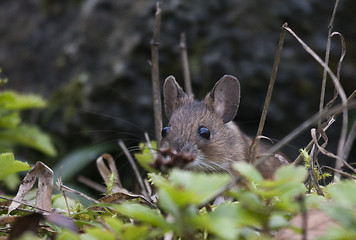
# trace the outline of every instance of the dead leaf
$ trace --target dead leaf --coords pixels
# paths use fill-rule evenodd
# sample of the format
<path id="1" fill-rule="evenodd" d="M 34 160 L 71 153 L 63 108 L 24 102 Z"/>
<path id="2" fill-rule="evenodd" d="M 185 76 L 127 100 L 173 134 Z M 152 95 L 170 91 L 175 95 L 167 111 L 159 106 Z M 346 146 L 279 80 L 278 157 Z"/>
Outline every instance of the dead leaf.
<path id="1" fill-rule="evenodd" d="M 118 171 L 115 164 L 114 160 L 112 156 L 108 154 L 102 154 L 96 161 L 97 167 L 101 175 L 104 180 L 105 184 L 108 185 L 110 181 L 110 179 L 109 179 L 111 174 L 114 174 L 115 180 L 114 185 L 112 191 L 115 192 L 119 191 L 122 187 L 119 177 Z M 106 160 L 109 166 L 110 170 L 109 170 L 105 164 L 104 160 Z"/>
<path id="2" fill-rule="evenodd" d="M 37 211 L 45 211 L 50 212 L 52 204 L 53 182 L 53 172 L 51 169 L 41 162 L 37 162 L 34 168 L 31 169 L 26 175 L 22 181 L 17 194 L 10 205 L 8 209 L 8 216 L 10 212 L 19 207 L 25 196 L 32 188 L 38 175 L 38 187 L 36 197 L 36 206 Z"/>
<path id="3" fill-rule="evenodd" d="M 70 230 L 76 233 L 78 233 L 77 227 L 75 223 L 72 219 L 62 215 L 54 213 L 33 213 L 23 216 L 7 216 L 5 220 L 5 218 L 0 218 L 0 226 L 3 223 L 7 224 L 10 223 L 14 223 L 10 231 L 8 240 L 20 238 L 24 233 L 29 232 L 33 232 L 31 233 L 37 234 L 40 222 L 45 221 L 59 226 Z"/>
<path id="4" fill-rule="evenodd" d="M 42 218 L 42 214 L 38 213 L 33 213 L 28 215 L 19 217 L 16 220 L 10 231 L 8 240 L 17 239 L 22 235 L 27 232 L 32 232 L 36 234 L 39 227 L 39 223 Z"/>

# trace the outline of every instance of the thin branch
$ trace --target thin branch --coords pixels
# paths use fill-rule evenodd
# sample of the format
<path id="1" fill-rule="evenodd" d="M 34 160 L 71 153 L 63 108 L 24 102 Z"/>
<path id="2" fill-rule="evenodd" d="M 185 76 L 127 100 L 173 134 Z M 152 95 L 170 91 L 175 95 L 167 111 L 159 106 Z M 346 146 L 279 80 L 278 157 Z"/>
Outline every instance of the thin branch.
<path id="1" fill-rule="evenodd" d="M 186 93 L 190 96 L 193 97 L 192 87 L 191 82 L 189 67 L 188 55 L 187 53 L 186 40 L 185 33 L 181 33 L 180 44 L 180 50 L 182 62 L 183 69 L 183 73 L 185 86 Z"/>
<path id="2" fill-rule="evenodd" d="M 339 0 L 336 0 L 333 11 L 328 28 L 329 28 L 328 33 L 327 44 L 326 48 L 326 52 L 324 61 L 327 66 L 329 62 L 330 49 L 331 47 L 331 41 L 333 25 Z M 322 82 L 321 91 L 319 108 L 319 112 L 321 112 L 324 106 L 325 92 L 326 84 L 327 72 L 326 68 L 324 68 Z M 318 125 L 318 129 L 320 129 L 320 125 L 321 123 L 319 120 Z"/>
<path id="3" fill-rule="evenodd" d="M 355 120 L 349 132 L 348 138 L 347 139 L 345 143 L 343 157 L 343 159 L 347 159 L 349 155 L 355 139 L 356 135 L 356 120 Z"/>
<path id="4" fill-rule="evenodd" d="M 83 193 L 71 188 L 64 185 L 63 184 L 61 178 L 59 178 L 56 183 L 57 187 L 58 187 L 59 191 L 68 192 L 72 193 L 77 194 L 82 197 L 86 198 L 86 199 L 95 203 L 99 203 L 100 202 L 84 194 Z"/>
<path id="5" fill-rule="evenodd" d="M 162 118 L 161 95 L 160 87 L 159 72 L 159 55 L 158 51 L 159 43 L 160 28 L 161 16 L 161 9 L 158 1 L 156 8 L 154 28 L 153 37 L 151 42 L 152 72 L 152 83 L 153 105 L 154 109 L 155 127 L 155 133 L 156 141 L 159 142 L 161 137 L 160 132 L 162 128 Z"/>
<path id="6" fill-rule="evenodd" d="M 78 181 L 83 184 L 101 193 L 105 193 L 106 192 L 106 188 L 100 184 L 90 179 L 80 175 L 79 177 L 78 175 Z"/>
<path id="7" fill-rule="evenodd" d="M 282 27 L 280 36 L 277 50 L 271 75 L 267 93 L 265 101 L 264 106 L 260 120 L 258 130 L 256 135 L 257 137 L 262 135 L 262 133 L 268 110 L 269 105 L 272 95 L 274 85 L 281 55 L 284 43 L 285 36 L 286 32 L 285 27 L 289 24 L 285 23 L 284 23 Z M 253 162 L 255 158 L 258 145 L 260 140 L 258 139 L 257 138 L 256 143 L 252 149 L 250 156 L 250 161 Z"/>
<path id="8" fill-rule="evenodd" d="M 280 141 L 269 149 L 265 154 L 267 156 L 271 155 L 277 151 L 283 146 L 287 144 L 292 140 L 297 137 L 300 133 L 304 131 L 312 125 L 316 123 L 320 118 L 324 118 L 328 115 L 343 112 L 345 108 L 348 109 L 355 108 L 356 106 L 356 101 L 350 101 L 346 106 L 340 105 L 337 106 L 330 109 L 326 109 L 321 113 L 319 113 L 319 112 L 315 114 L 310 118 L 304 122 L 298 127 L 296 128 L 286 136 Z M 254 165 L 256 166 L 264 161 L 267 157 L 264 156 L 256 161 Z"/>
<path id="9" fill-rule="evenodd" d="M 338 159 L 342 158 L 343 149 L 345 144 L 347 132 L 348 112 L 346 107 L 347 103 L 347 100 L 346 95 L 338 79 L 325 62 L 323 62 L 319 56 L 295 34 L 293 30 L 288 27 L 285 27 L 286 30 L 291 33 L 309 54 L 325 69 L 331 78 L 335 87 L 335 88 L 340 96 L 342 103 L 344 107 L 343 112 L 343 119 L 342 130 L 340 136 L 337 153 L 339 158 Z M 336 169 L 340 169 L 343 163 L 337 162 L 335 166 L 340 167 Z M 339 180 L 337 177 L 335 180 Z"/>
<path id="10" fill-rule="evenodd" d="M 348 173 L 338 170 L 337 170 L 334 168 L 328 166 L 324 166 L 321 168 L 325 168 L 333 171 L 334 172 L 338 172 L 339 174 L 352 179 L 356 180 L 356 177 Z"/>
<path id="11" fill-rule="evenodd" d="M 149 197 L 146 189 L 141 176 L 137 167 L 134 160 L 122 140 L 118 140 L 120 141 L 118 142 L 120 146 L 124 152 L 125 155 L 129 161 L 133 170 L 134 170 L 135 174 L 139 184 L 142 191 L 142 193 L 148 200 L 149 198 Z"/>
<path id="12" fill-rule="evenodd" d="M 345 93 L 341 85 L 336 76 L 332 71 L 326 64 L 305 42 L 296 35 L 292 29 L 287 26 L 285 26 L 284 29 L 285 29 L 293 36 L 297 39 L 297 40 L 308 53 L 323 67 L 325 68 L 332 80 L 335 86 L 335 87 L 339 94 L 341 98 L 343 106 L 347 104 L 347 98 Z"/>
<path id="13" fill-rule="evenodd" d="M 326 127 L 322 130 L 325 132 L 334 121 L 335 123 L 335 119 L 339 116 L 339 113 L 336 113 L 330 117 L 327 121 Z M 299 154 L 299 155 L 293 162 L 294 165 L 298 165 L 303 159 L 302 154 Z M 347 101 L 348 101 L 349 104 L 356 96 L 356 90 L 354 90 L 354 92 L 349 96 Z M 313 144 L 313 140 L 312 139 L 304 149 L 307 151 L 309 151 L 311 148 Z M 318 139 L 321 137 L 319 134 Z"/>
<path id="14" fill-rule="evenodd" d="M 320 187 L 318 183 L 318 181 L 315 175 L 314 168 L 314 164 L 316 161 L 316 150 L 315 144 L 314 144 L 311 150 L 310 157 L 310 165 L 309 174 L 311 178 L 311 184 L 313 184 L 316 190 L 318 195 L 324 196 L 323 192 Z"/>
<path id="15" fill-rule="evenodd" d="M 343 156 L 346 139 L 347 133 L 348 118 L 344 118 L 346 117 L 344 115 L 340 139 L 339 140 L 337 153 L 340 158 L 344 157 Z M 338 64 L 337 73 L 337 77 L 339 80 L 340 82 L 340 76 L 341 68 L 344 57 L 346 53 L 346 44 L 343 35 L 337 32 L 333 32 L 331 36 L 338 35 L 340 38 L 341 43 L 342 47 L 342 53 Z M 337 160 L 335 168 L 338 170 L 341 170 L 342 164 L 339 160 L 338 162 Z M 335 175 L 335 179 L 339 181 L 340 177 L 339 173 L 336 173 Z"/>
<path id="16" fill-rule="evenodd" d="M 327 156 L 333 158 L 337 160 L 346 166 L 355 173 L 356 173 L 356 170 L 343 159 L 338 156 L 333 154 L 334 153 L 329 152 L 324 148 L 318 144 L 316 134 L 316 130 L 314 128 L 310 130 L 312 131 L 311 132 L 312 138 L 315 144 L 322 153 Z M 335 168 L 338 170 L 341 170 L 339 169 Z"/>

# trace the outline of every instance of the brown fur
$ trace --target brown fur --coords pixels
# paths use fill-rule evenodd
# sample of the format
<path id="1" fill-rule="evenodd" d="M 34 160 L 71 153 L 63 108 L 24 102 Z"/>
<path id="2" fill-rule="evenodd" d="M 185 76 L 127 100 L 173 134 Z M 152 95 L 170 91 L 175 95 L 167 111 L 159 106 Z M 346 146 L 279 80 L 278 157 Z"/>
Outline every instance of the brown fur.
<path id="1" fill-rule="evenodd" d="M 240 89 L 238 80 L 231 76 L 224 76 L 207 95 L 203 101 L 197 101 L 187 96 L 172 76 L 167 78 L 164 86 L 165 108 L 166 114 L 169 119 L 170 130 L 162 140 L 158 150 L 159 154 L 156 160 L 156 167 L 163 169 L 166 167 L 178 166 L 183 168 L 208 172 L 227 172 L 231 174 L 235 174 L 231 167 L 232 163 L 239 161 L 249 162 L 249 156 L 248 152 L 252 139 L 245 135 L 231 120 L 235 117 L 239 105 L 240 93 Z M 276 157 L 270 157 L 257 167 L 265 178 L 272 178 L 276 169 L 282 164 Z M 210 139 L 206 139 L 198 134 L 200 125 L 210 130 Z M 268 146 L 261 143 L 257 154 L 261 154 L 268 150 Z"/>

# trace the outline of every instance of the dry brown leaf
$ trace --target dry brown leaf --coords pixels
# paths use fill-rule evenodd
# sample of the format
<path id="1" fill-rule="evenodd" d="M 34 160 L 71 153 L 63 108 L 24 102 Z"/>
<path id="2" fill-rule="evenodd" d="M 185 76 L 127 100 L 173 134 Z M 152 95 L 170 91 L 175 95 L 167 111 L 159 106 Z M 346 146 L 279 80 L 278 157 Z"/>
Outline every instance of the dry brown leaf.
<path id="1" fill-rule="evenodd" d="M 140 200 L 140 202 L 146 204 L 150 206 L 154 206 L 150 200 L 146 199 L 146 197 L 142 195 L 134 194 L 129 192 L 125 189 L 123 189 L 118 192 L 108 195 L 103 197 L 98 200 L 101 203 L 120 203 L 127 200 L 134 200 L 132 199 Z"/>
<path id="2" fill-rule="evenodd" d="M 108 154 L 102 154 L 96 161 L 97 167 L 101 175 L 104 180 L 105 184 L 108 185 L 110 181 L 110 179 L 109 179 L 111 174 L 114 174 L 115 180 L 114 185 L 112 191 L 115 192 L 119 191 L 122 187 L 119 177 L 118 171 L 115 164 L 114 160 L 112 156 Z M 104 161 L 105 160 L 106 160 L 109 166 L 110 170 L 107 167 Z"/>
<path id="3" fill-rule="evenodd" d="M 35 166 L 28 172 L 22 181 L 17 194 L 10 205 L 8 209 L 8 214 L 15 209 L 19 207 L 25 196 L 32 188 L 38 175 L 38 187 L 36 197 L 36 201 L 37 211 L 50 212 L 52 204 L 53 182 L 53 172 L 51 169 L 41 162 L 37 162 Z"/>

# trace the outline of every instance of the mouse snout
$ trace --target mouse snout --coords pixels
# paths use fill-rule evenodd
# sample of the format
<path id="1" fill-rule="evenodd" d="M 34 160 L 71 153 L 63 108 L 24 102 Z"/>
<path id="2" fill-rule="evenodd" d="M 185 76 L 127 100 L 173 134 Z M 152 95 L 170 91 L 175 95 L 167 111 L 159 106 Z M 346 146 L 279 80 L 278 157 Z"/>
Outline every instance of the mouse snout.
<path id="1" fill-rule="evenodd" d="M 165 142 L 157 151 L 157 156 L 154 162 L 152 167 L 164 172 L 168 169 L 174 167 L 183 168 L 187 165 L 192 162 L 196 159 L 196 147 L 193 145 L 188 143 L 184 144 L 178 144 L 170 145 L 166 143 Z"/>

